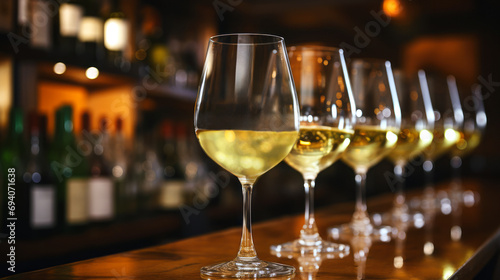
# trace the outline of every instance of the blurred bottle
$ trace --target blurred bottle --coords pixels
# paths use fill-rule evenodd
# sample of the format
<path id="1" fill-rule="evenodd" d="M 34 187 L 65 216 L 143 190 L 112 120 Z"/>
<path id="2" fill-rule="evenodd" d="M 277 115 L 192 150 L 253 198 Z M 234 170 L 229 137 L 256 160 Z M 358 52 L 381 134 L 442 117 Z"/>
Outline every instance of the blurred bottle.
<path id="1" fill-rule="evenodd" d="M 7 134 L 5 140 L 2 145 L 0 153 L 0 160 L 2 168 L 0 175 L 2 189 L 2 209 L 6 209 L 2 216 L 4 222 L 7 217 L 16 217 L 24 219 L 26 218 L 25 213 L 22 213 L 24 205 L 19 207 L 17 204 L 20 196 L 22 197 L 23 186 L 22 181 L 22 176 L 25 165 L 24 161 L 26 148 L 25 146 L 24 135 L 23 111 L 19 108 L 12 108 L 9 113 L 9 122 Z M 15 169 L 15 181 L 12 189 L 8 189 L 8 174 L 13 174 L 7 171 L 12 168 Z M 9 215 L 10 211 L 7 210 L 8 204 L 11 200 L 16 206 L 15 216 Z M 8 191 L 12 191 L 15 195 L 12 200 L 8 196 Z M 5 227 L 7 223 L 2 222 L 3 232 L 8 232 Z"/>
<path id="2" fill-rule="evenodd" d="M 84 14 L 84 9 L 81 2 L 78 0 L 69 0 L 62 3 L 59 7 L 59 19 L 58 23 L 59 27 L 59 39 L 58 43 L 59 47 L 59 51 L 67 55 L 74 55 L 77 53 L 78 45 L 78 35 L 81 24 L 82 18 Z"/>
<path id="3" fill-rule="evenodd" d="M 115 133 L 112 142 L 112 170 L 115 192 L 115 203 L 116 219 L 123 219 L 132 216 L 137 207 L 136 197 L 137 193 L 137 189 L 134 184 L 129 178 L 131 178 L 129 170 L 129 151 L 127 141 L 123 133 L 123 121 L 119 116 L 115 123 Z"/>
<path id="4" fill-rule="evenodd" d="M 35 48 L 38 48 L 47 50 L 51 50 L 53 42 L 52 25 L 53 18 L 52 14 L 57 12 L 52 10 L 55 6 L 52 0 L 31 0 L 29 10 L 30 10 L 29 17 L 29 23 L 31 32 L 29 37 L 31 46 Z"/>
<path id="5" fill-rule="evenodd" d="M 95 0 L 92 0 L 85 2 L 85 9 L 84 14 L 81 20 L 78 35 L 78 39 L 81 43 L 82 47 L 82 53 L 84 57 L 92 62 L 95 62 L 103 60 L 105 56 L 103 41 L 104 35 L 104 24 L 103 20 L 99 14 L 99 3 Z"/>
<path id="6" fill-rule="evenodd" d="M 71 105 L 63 105 L 56 112 L 56 119 L 55 134 L 49 157 L 51 170 L 57 185 L 57 210 L 58 224 L 62 226 L 66 231 L 77 231 L 82 230 L 89 222 L 87 205 L 88 195 L 89 166 L 84 154 L 87 152 L 88 146 L 84 140 L 85 134 L 88 133 L 89 125 L 88 114 L 82 114 L 82 133 L 77 145 L 73 131 L 73 123 L 72 119 L 73 111 Z"/>
<path id="7" fill-rule="evenodd" d="M 179 144 L 185 144 L 185 133 L 181 136 L 175 137 L 175 130 L 174 123 L 169 120 L 165 120 L 161 126 L 161 130 L 162 140 L 160 146 L 161 163 L 163 168 L 162 173 L 162 177 L 163 179 L 160 187 L 159 200 L 159 205 L 161 209 L 175 209 L 184 204 L 185 199 L 184 194 L 186 181 L 183 170 L 181 169 L 178 155 L 179 149 Z M 176 140 L 183 140 L 180 143 Z"/>
<path id="8" fill-rule="evenodd" d="M 50 170 L 47 158 L 46 143 L 46 117 L 38 114 L 33 111 L 29 116 L 29 121 L 28 125 L 29 131 L 29 146 L 26 167 L 23 173 L 23 179 L 26 189 L 24 196 L 26 204 L 19 210 L 25 210 L 25 217 L 20 221 L 26 224 L 24 228 L 21 232 L 29 233 L 29 237 L 34 237 L 38 238 L 46 236 L 54 232 L 56 225 L 56 188 Z"/>
<path id="9" fill-rule="evenodd" d="M 21 108 L 11 108 L 9 115 L 9 124 L 7 133 L 6 138 L 2 146 L 1 159 L 2 164 L 4 168 L 10 168 L 12 167 L 17 169 L 17 167 L 22 168 L 18 170 L 20 172 L 24 166 L 23 161 L 25 159 L 26 151 L 25 143 L 24 138 L 24 123 L 23 112 Z"/>
<path id="10" fill-rule="evenodd" d="M 109 156 L 107 156 L 110 152 L 111 149 L 109 139 L 107 119 L 103 118 L 100 121 L 99 136 L 93 147 L 93 153 L 91 156 L 91 177 L 89 181 L 88 211 L 90 220 L 96 222 L 105 222 L 110 221 L 114 218 L 115 212 L 114 200 L 115 198 L 113 180 L 111 174 Z"/>
<path id="11" fill-rule="evenodd" d="M 151 126 L 154 122 L 155 118 L 154 112 L 150 111 L 142 111 L 138 116 L 137 124 L 135 130 L 133 165 L 132 176 L 132 181 L 137 188 L 138 192 L 137 198 L 138 204 L 138 209 L 143 215 L 155 212 L 158 207 L 157 202 L 159 186 L 161 182 L 161 166 L 158 159 L 158 155 L 155 143 L 155 137 Z"/>
<path id="12" fill-rule="evenodd" d="M 23 35 L 25 34 L 29 34 L 30 30 L 29 17 L 29 0 L 17 0 L 17 8 L 16 31 L 17 35 L 27 37 Z"/>

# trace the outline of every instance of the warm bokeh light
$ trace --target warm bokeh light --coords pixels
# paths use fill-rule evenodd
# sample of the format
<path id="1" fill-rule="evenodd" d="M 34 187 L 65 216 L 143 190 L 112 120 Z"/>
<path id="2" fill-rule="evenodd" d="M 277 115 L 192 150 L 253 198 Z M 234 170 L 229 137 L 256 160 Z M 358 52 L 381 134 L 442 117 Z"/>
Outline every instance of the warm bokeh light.
<path id="1" fill-rule="evenodd" d="M 460 136 L 455 130 L 451 129 L 446 129 L 444 134 L 447 141 L 454 142 L 458 141 L 458 140 Z"/>
<path id="2" fill-rule="evenodd" d="M 399 0 L 384 0 L 383 5 L 383 10 L 386 15 L 392 17 L 396 17 L 402 13 L 403 7 L 400 2 Z"/>
<path id="3" fill-rule="evenodd" d="M 404 264 L 404 262 L 403 257 L 399 256 L 396 256 L 394 259 L 393 263 L 395 268 L 402 268 Z"/>
<path id="4" fill-rule="evenodd" d="M 424 245 L 423 250 L 425 255 L 429 256 L 433 254 L 434 252 L 434 244 L 431 242 L 426 242 Z"/>
<path id="5" fill-rule="evenodd" d="M 86 71 L 85 73 L 87 78 L 92 80 L 97 78 L 99 75 L 99 70 L 95 67 L 89 67 Z"/>
<path id="6" fill-rule="evenodd" d="M 443 272 L 442 279 L 448 279 L 452 276 L 456 269 L 451 265 L 445 265 L 443 269 Z"/>
<path id="7" fill-rule="evenodd" d="M 128 38 L 127 37 L 127 32 L 128 27 L 127 26 L 127 22 L 125 19 L 115 18 L 110 18 L 105 22 L 104 27 L 104 42 L 105 46 L 108 50 L 115 51 L 120 51 L 124 49 L 127 43 Z"/>
<path id="8" fill-rule="evenodd" d="M 54 73 L 55 73 L 59 75 L 63 74 L 63 72 L 64 74 L 66 70 L 66 66 L 65 64 L 61 62 L 56 62 L 58 63 L 54 64 L 54 69 L 53 67 Z"/>

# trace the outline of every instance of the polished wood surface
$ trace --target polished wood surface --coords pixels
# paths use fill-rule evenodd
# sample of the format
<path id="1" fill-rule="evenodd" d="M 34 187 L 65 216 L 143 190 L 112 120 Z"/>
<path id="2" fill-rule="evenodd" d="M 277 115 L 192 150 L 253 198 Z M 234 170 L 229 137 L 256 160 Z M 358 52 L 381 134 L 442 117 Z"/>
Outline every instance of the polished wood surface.
<path id="1" fill-rule="evenodd" d="M 493 181 L 464 180 L 464 189 L 474 191 L 480 194 L 480 202 L 472 207 L 464 207 L 460 220 L 463 232 L 461 241 L 452 241 L 449 234 L 452 223 L 452 215 L 437 214 L 432 237 L 434 244 L 434 253 L 429 256 L 424 255 L 423 248 L 426 238 L 425 230 L 413 228 L 407 230 L 403 255 L 404 263 L 400 268 L 396 268 L 394 261 L 396 242 L 373 242 L 370 247 L 363 250 L 367 256 L 365 265 L 355 262 L 355 256 L 360 258 L 364 255 L 355 251 L 359 244 L 352 244 L 350 254 L 342 258 L 328 259 L 302 257 L 293 259 L 281 258 L 272 255 L 269 249 L 271 245 L 289 241 L 297 237 L 303 222 L 303 216 L 290 216 L 254 225 L 254 239 L 259 257 L 264 260 L 289 264 L 297 268 L 295 279 L 356 279 L 358 274 L 363 273 L 366 279 L 447 279 L 451 277 L 459 279 L 471 279 L 476 275 L 484 272 L 484 268 L 500 251 L 500 220 L 497 215 L 500 211 L 500 186 Z M 152 279 L 200 279 L 199 267 L 229 260 L 235 257 L 240 239 L 240 227 L 226 230 L 159 246 L 102 257 L 11 276 L 5 279 L 59 279 Z M 316 217 L 321 234 L 326 238 L 326 229 L 330 226 L 348 222 L 353 209 L 352 203 L 334 205 L 317 211 Z M 367 209 L 372 213 L 390 210 L 393 195 L 389 193 L 369 200 Z M 449 183 L 438 184 L 438 189 L 445 189 L 449 187 Z M 409 197 L 419 195 L 421 190 L 410 192 Z"/>

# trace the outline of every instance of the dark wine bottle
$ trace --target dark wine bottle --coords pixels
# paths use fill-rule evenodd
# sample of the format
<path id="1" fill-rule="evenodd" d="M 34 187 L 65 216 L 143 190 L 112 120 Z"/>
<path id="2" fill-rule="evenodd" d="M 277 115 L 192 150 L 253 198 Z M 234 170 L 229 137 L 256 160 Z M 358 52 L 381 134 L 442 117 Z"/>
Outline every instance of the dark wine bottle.
<path id="1" fill-rule="evenodd" d="M 77 146 L 73 130 L 73 123 L 72 119 L 73 111 L 71 106 L 66 105 L 59 108 L 56 112 L 56 122 L 55 135 L 50 154 L 50 164 L 51 170 L 57 185 L 57 198 L 58 220 L 59 224 L 63 226 L 65 231 L 81 231 L 88 223 L 88 192 L 89 168 L 87 160 L 82 151 L 82 144 Z"/>
<path id="2" fill-rule="evenodd" d="M 26 164 L 23 175 L 23 182 L 26 188 L 25 195 L 26 206 L 25 204 L 26 217 L 22 222 L 28 224 L 24 227 L 30 238 L 40 238 L 53 233 L 56 227 L 56 189 L 53 178 L 50 173 L 49 165 L 47 160 L 46 141 L 46 118 L 34 112 L 29 115 L 28 123 L 29 133 L 29 151 Z"/>
<path id="3" fill-rule="evenodd" d="M 184 173 L 180 167 L 178 152 L 179 152 L 177 140 L 175 133 L 175 124 L 169 120 L 165 120 L 162 125 L 162 141 L 160 145 L 160 160 L 163 168 L 162 177 L 163 178 L 160 189 L 159 201 L 159 205 L 163 210 L 172 209 L 176 209 L 184 203 L 185 180 Z"/>
<path id="4" fill-rule="evenodd" d="M 107 122 L 104 117 L 100 122 L 99 136 L 93 148 L 93 152 L 91 156 L 91 176 L 89 182 L 89 217 L 92 222 L 108 222 L 113 220 L 115 213 L 114 198 L 115 200 L 114 186 L 110 171 L 109 156 L 110 150 L 109 135 L 107 131 Z"/>

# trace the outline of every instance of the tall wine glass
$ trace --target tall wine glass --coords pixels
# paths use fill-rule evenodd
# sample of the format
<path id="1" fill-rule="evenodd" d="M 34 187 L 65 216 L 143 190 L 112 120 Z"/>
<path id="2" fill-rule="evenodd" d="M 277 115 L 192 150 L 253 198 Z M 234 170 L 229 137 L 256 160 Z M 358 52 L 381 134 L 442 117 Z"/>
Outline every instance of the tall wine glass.
<path id="1" fill-rule="evenodd" d="M 395 197 L 392 212 L 392 218 L 393 224 L 398 223 L 407 223 L 410 219 L 408 211 L 408 207 L 405 201 L 404 185 L 405 177 L 405 167 L 409 161 L 422 153 L 424 149 L 432 143 L 434 123 L 434 113 L 427 84 L 425 78 L 425 72 L 421 70 L 415 75 L 407 76 L 399 70 L 395 70 L 394 74 L 396 87 L 402 113 L 402 121 L 397 143 L 395 149 L 387 156 L 394 164 L 394 174 L 396 178 L 390 181 L 391 189 L 395 189 Z"/>
<path id="2" fill-rule="evenodd" d="M 465 200 L 475 202 L 473 194 L 466 194 L 463 190 L 460 171 L 462 166 L 462 162 L 463 158 L 470 154 L 479 144 L 486 128 L 487 120 L 481 93 L 481 87 L 475 84 L 470 91 L 463 87 L 459 88 L 459 93 L 461 98 L 464 115 L 464 121 L 462 126 L 458 128 L 459 138 L 455 145 L 451 148 L 451 158 L 450 163 L 453 170 L 454 176 L 449 195 L 451 204 L 453 224 L 450 233 L 451 240 L 457 241 L 461 239 L 462 232 L 460 224 L 462 205 Z"/>
<path id="3" fill-rule="evenodd" d="M 357 184 L 355 211 L 350 223 L 329 230 L 330 235 L 335 239 L 350 239 L 354 236 L 368 236 L 377 239 L 389 238 L 389 230 L 386 226 L 380 230 L 374 227 L 368 215 L 365 197 L 365 186 L 366 174 L 369 169 L 392 151 L 397 142 L 401 124 L 401 113 L 390 62 L 382 60 L 357 60 L 352 61 L 351 68 L 352 86 L 356 104 L 356 117 L 355 131 L 349 146 L 342 156 L 342 160 L 355 170 L 355 180 Z"/>
<path id="4" fill-rule="evenodd" d="M 342 49 L 313 46 L 289 47 L 289 59 L 297 88 L 301 113 L 299 138 L 290 153 L 285 159 L 286 163 L 302 174 L 304 180 L 305 198 L 305 222 L 300 232 L 300 237 L 293 241 L 278 245 L 271 246 L 271 251 L 304 253 L 319 252 L 348 252 L 350 246 L 331 242 L 322 239 L 319 234 L 314 215 L 314 194 L 315 180 L 318 174 L 338 159 L 348 146 L 353 132 L 355 118 L 353 114 L 355 107 Z"/>
<path id="5" fill-rule="evenodd" d="M 434 217 L 437 209 L 435 192 L 433 184 L 432 173 L 435 160 L 449 152 L 452 147 L 456 144 L 460 137 L 458 130 L 462 126 L 464 118 L 455 78 L 451 75 L 446 77 L 435 74 L 424 75 L 428 86 L 434 111 L 435 118 L 432 143 L 423 151 L 426 159 L 422 167 L 426 173 L 428 184 L 424 191 L 421 207 L 424 214 L 425 226 L 425 235 L 424 254 L 428 255 L 432 255 L 434 251 L 434 246 L 432 236 Z"/>
<path id="6" fill-rule="evenodd" d="M 242 185 L 243 197 L 243 222 L 241 243 L 237 257 L 231 261 L 201 268 L 201 275 L 205 277 L 257 278 L 294 275 L 295 269 L 290 266 L 262 261 L 257 256 L 252 237 L 251 216 L 251 198 L 253 186 L 258 177 L 282 161 L 292 148 L 298 138 L 299 120 L 299 110 L 296 93 L 283 38 L 271 35 L 249 34 L 231 34 L 215 36 L 210 39 L 195 108 L 194 125 L 201 146 L 208 156 L 222 167 L 238 177 Z"/>
<path id="7" fill-rule="evenodd" d="M 402 121 L 397 143 L 395 149 L 390 153 L 388 157 L 394 164 L 394 179 L 390 176 L 386 177 L 392 189 L 395 193 L 394 201 L 392 211 L 388 216 L 392 229 L 392 233 L 396 244 L 395 248 L 394 267 L 401 268 L 404 262 L 404 251 L 406 232 L 411 222 L 417 223 L 423 220 L 414 221 L 413 216 L 409 211 L 405 195 L 405 168 L 408 163 L 413 164 L 412 159 L 421 154 L 425 148 L 431 144 L 433 138 L 434 114 L 424 71 L 419 72 L 408 76 L 399 70 L 394 71 L 395 82 L 402 113 Z M 422 216 L 419 212 L 418 216 Z"/>

